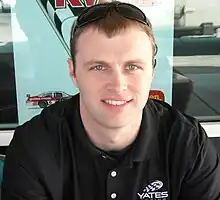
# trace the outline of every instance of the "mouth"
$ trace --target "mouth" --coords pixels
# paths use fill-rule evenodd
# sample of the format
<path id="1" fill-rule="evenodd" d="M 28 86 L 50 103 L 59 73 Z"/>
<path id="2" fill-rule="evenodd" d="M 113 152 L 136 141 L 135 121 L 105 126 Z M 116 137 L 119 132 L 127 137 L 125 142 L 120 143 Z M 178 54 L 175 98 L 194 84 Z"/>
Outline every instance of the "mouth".
<path id="1" fill-rule="evenodd" d="M 103 103 L 114 106 L 123 106 L 131 102 L 132 100 L 132 99 L 127 101 L 123 100 L 125 101 L 119 100 L 102 100 Z"/>

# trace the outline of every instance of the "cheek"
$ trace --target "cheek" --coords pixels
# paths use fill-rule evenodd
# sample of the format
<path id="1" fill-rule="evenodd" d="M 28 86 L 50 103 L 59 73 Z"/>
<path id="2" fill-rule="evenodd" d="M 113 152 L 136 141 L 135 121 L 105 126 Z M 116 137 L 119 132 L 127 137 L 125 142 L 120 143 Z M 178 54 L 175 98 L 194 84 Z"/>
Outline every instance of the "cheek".
<path id="1" fill-rule="evenodd" d="M 93 99 L 101 89 L 103 84 L 102 84 L 101 80 L 96 78 L 96 77 L 88 75 L 88 74 L 84 72 L 85 73 L 78 74 L 77 77 L 77 81 L 80 92 L 83 93 L 84 97 L 86 94 L 86 96 L 90 96 L 89 99 L 92 95 Z"/>
<path id="2" fill-rule="evenodd" d="M 135 90 L 141 95 L 146 96 L 144 95 L 148 94 L 149 90 L 151 87 L 152 80 L 152 76 L 150 75 L 143 74 L 141 75 L 136 77 L 132 82 L 133 82 L 132 85 Z"/>

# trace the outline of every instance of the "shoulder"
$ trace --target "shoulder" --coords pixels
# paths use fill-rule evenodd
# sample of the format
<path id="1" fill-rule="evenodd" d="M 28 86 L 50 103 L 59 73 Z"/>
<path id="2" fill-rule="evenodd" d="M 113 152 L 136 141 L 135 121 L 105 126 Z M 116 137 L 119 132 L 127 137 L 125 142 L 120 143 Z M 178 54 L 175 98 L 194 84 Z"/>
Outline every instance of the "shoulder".
<path id="1" fill-rule="evenodd" d="M 13 137 L 9 146 L 9 149 L 15 148 L 22 148 L 26 151 L 38 152 L 38 154 L 42 155 L 46 152 L 56 152 L 58 149 L 61 141 L 61 139 L 63 143 L 65 139 L 70 131 L 69 128 L 68 118 L 74 116 L 70 114 L 72 113 L 75 107 L 74 103 L 75 99 L 73 96 L 73 98 L 60 102 L 54 104 L 44 109 L 40 114 L 35 116 L 31 119 L 16 128 Z"/>
<path id="2" fill-rule="evenodd" d="M 155 115 L 162 125 L 167 127 L 169 131 L 176 130 L 176 132 L 182 133 L 183 132 L 195 132 L 200 131 L 200 124 L 198 120 L 194 117 L 187 114 L 181 112 L 176 109 L 172 106 L 165 102 L 154 100 L 149 100 L 148 105 L 153 115 Z"/>
<path id="3" fill-rule="evenodd" d="M 207 169 L 213 170 L 213 174 L 219 174 L 219 157 L 216 150 L 211 142 L 208 137 L 206 132 L 198 121 L 198 120 L 191 116 L 182 113 L 166 103 L 155 101 L 150 101 L 149 106 L 153 114 L 157 117 L 159 129 L 156 140 L 158 145 L 158 154 L 161 160 L 166 160 L 165 162 L 169 163 L 168 167 L 169 167 L 176 177 L 176 173 L 181 173 L 181 177 L 185 177 L 185 180 L 189 180 L 196 174 L 195 172 L 203 169 L 205 174 L 209 171 L 204 171 Z M 217 175 L 213 175 L 217 179 Z"/>
<path id="4" fill-rule="evenodd" d="M 62 191 L 61 185 L 63 176 L 62 171 L 64 167 L 67 171 L 66 164 L 71 162 L 71 154 L 69 151 L 69 141 L 70 132 L 68 124 L 68 114 L 69 116 L 74 106 L 73 98 L 59 103 L 52 105 L 45 109 L 38 115 L 34 117 L 25 123 L 17 127 L 14 133 L 13 137 L 7 150 L 4 165 L 4 186 L 5 190 L 11 191 L 13 190 L 19 196 L 18 194 L 37 195 L 44 195 L 45 189 L 53 186 L 59 190 L 56 192 Z M 21 185 L 12 178 L 10 177 L 17 177 L 17 179 L 22 178 L 24 185 Z M 25 192 L 26 190 L 32 188 L 36 192 L 33 194 Z"/>
<path id="5" fill-rule="evenodd" d="M 187 150 L 190 154 L 190 149 L 194 153 L 199 152 L 202 147 L 207 141 L 208 137 L 205 131 L 199 122 L 195 117 L 182 113 L 170 105 L 165 102 L 161 102 L 156 100 L 151 100 L 147 103 L 152 113 L 157 119 L 159 124 L 160 130 L 158 136 L 162 142 L 166 142 L 169 146 L 171 151 L 175 151 L 176 149 L 184 151 Z"/>

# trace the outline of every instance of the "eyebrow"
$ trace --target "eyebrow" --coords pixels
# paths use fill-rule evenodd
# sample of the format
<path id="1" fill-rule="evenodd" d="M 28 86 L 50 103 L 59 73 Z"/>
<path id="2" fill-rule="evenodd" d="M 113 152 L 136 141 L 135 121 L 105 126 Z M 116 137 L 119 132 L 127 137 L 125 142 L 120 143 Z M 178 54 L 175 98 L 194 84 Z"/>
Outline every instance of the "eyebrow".
<path id="1" fill-rule="evenodd" d="M 88 66 L 96 64 L 99 64 L 108 66 L 112 65 L 110 63 L 102 60 L 91 59 L 91 60 L 84 62 L 84 66 Z M 142 64 L 146 64 L 146 62 L 145 62 L 141 59 L 131 59 L 133 60 L 129 60 L 125 62 L 125 64 L 136 63 Z"/>
<path id="2" fill-rule="evenodd" d="M 127 64 L 132 63 L 145 64 L 147 63 L 141 59 L 131 59 L 133 60 L 129 60 L 125 62 Z"/>
<path id="3" fill-rule="evenodd" d="M 110 65 L 111 64 L 107 62 L 102 60 L 91 59 L 91 60 L 84 62 L 84 66 L 88 66 L 96 64 L 106 65 Z"/>

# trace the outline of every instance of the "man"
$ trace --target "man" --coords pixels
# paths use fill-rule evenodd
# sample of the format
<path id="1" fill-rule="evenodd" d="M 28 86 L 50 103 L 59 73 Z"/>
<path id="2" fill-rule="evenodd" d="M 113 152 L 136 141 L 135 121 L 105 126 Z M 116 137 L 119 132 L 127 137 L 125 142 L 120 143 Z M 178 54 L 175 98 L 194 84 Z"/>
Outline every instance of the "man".
<path id="1" fill-rule="evenodd" d="M 98 200 L 110 199 L 131 200 L 196 200 L 220 200 L 220 174 L 219 157 L 209 141 L 205 132 L 197 121 L 193 118 L 182 114 L 167 104 L 154 100 L 146 100 L 150 89 L 154 73 L 156 46 L 150 23 L 142 12 L 133 5 L 117 2 L 113 2 L 92 6 L 81 13 L 72 29 L 70 42 L 72 59 L 68 61 L 70 74 L 74 83 L 80 89 L 80 94 L 68 100 L 58 103 L 47 108 L 39 115 L 17 128 L 7 153 L 5 164 L 2 196 L 3 200 L 85 200 L 89 199 Z"/>

